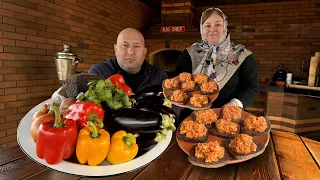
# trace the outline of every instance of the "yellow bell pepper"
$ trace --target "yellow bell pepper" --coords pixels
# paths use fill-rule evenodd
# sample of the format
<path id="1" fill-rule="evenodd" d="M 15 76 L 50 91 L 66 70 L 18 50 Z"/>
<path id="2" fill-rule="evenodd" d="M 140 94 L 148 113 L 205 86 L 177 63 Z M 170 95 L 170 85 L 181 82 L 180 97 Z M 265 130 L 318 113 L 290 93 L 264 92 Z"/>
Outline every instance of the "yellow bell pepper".
<path id="1" fill-rule="evenodd" d="M 118 164 L 126 162 L 131 160 L 137 155 L 138 151 L 138 146 L 136 143 L 136 138 L 138 137 L 138 133 L 134 135 L 130 133 L 126 133 L 126 132 L 122 130 L 113 134 L 113 135 L 111 139 L 111 143 L 109 152 L 107 156 L 107 161 L 111 164 Z"/>
<path id="2" fill-rule="evenodd" d="M 110 145 L 110 136 L 108 132 L 103 129 L 99 129 L 99 131 L 94 122 L 90 121 L 88 121 L 88 127 L 83 128 L 79 133 L 78 136 L 76 150 L 76 154 L 77 158 L 81 164 L 83 164 L 88 163 L 90 166 L 94 166 L 99 164 L 106 158 L 109 151 Z M 99 128 L 103 128 L 103 124 L 102 121 L 98 121 L 98 124 Z"/>

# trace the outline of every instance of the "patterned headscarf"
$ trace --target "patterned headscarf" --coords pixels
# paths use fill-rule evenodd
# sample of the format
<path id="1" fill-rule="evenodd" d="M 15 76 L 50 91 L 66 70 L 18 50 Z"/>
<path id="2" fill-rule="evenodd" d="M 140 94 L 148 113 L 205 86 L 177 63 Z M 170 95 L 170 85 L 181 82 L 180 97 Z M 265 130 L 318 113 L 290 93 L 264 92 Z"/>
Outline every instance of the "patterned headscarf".
<path id="1" fill-rule="evenodd" d="M 210 8 L 205 10 L 202 14 L 200 24 L 200 30 L 202 39 L 201 43 L 195 43 L 188 47 L 187 50 L 191 58 L 192 62 L 192 68 L 193 74 L 205 74 L 209 76 L 214 79 L 217 83 L 221 90 L 238 68 L 247 56 L 253 53 L 246 49 L 245 46 L 230 41 L 230 34 L 227 28 L 228 24 L 227 18 L 225 14 L 221 10 L 217 8 Z M 205 38 L 203 34 L 202 24 L 202 20 L 204 13 L 209 10 L 214 10 L 219 11 L 223 16 L 224 33 L 216 44 L 210 44 Z"/>

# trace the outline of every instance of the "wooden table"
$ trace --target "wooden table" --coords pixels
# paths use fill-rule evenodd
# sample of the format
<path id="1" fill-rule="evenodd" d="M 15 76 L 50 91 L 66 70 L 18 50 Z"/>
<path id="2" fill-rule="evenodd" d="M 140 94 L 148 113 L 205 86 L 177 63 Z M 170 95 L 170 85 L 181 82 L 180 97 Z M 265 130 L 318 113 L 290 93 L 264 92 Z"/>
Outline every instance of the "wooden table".
<path id="1" fill-rule="evenodd" d="M 270 179 L 320 180 L 320 142 L 314 141 L 291 133 L 276 131 L 272 131 L 271 139 L 264 153 L 256 158 L 238 164 L 228 165 L 224 167 L 216 169 L 207 169 L 193 166 L 188 162 L 186 154 L 181 150 L 176 142 L 174 137 L 166 151 L 150 164 L 133 172 L 106 177 L 94 178 L 72 175 L 49 169 L 35 162 L 26 156 L 18 146 L 11 147 L 0 151 L 0 180 L 31 179 L 60 179 L 113 179 L 117 180 L 134 179 L 139 180 L 150 179 L 154 180 L 159 179 L 185 179 L 189 180 L 202 179 L 221 179 L 225 180 L 232 179 Z"/>

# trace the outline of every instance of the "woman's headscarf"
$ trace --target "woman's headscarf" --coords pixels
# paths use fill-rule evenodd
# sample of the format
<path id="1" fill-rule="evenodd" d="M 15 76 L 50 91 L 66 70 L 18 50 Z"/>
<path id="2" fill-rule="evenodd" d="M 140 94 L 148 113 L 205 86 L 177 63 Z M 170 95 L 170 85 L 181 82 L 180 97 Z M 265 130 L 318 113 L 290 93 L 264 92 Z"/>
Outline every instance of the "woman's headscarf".
<path id="1" fill-rule="evenodd" d="M 192 62 L 192 73 L 197 74 L 206 74 L 212 78 L 216 81 L 221 90 L 238 68 L 247 56 L 253 53 L 246 49 L 245 46 L 230 41 L 230 34 L 227 28 L 228 24 L 227 18 L 225 14 L 221 10 L 217 8 L 210 8 L 205 10 L 202 14 L 200 24 L 200 30 L 202 39 L 201 43 L 195 43 L 188 47 L 187 50 L 191 58 Z M 224 31 L 218 42 L 215 44 L 210 44 L 205 38 L 203 34 L 202 27 L 202 19 L 205 12 L 213 9 L 220 12 L 223 16 L 224 26 Z"/>

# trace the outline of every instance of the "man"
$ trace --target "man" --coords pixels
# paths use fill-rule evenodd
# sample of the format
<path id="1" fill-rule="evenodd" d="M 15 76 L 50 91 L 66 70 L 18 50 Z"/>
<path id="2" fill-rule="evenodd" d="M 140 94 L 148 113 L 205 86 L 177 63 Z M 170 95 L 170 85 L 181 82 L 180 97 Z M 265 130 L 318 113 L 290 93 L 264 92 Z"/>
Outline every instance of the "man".
<path id="1" fill-rule="evenodd" d="M 116 57 L 114 57 L 100 64 L 97 64 L 90 68 L 88 73 L 101 75 L 107 78 L 114 74 L 120 74 L 125 78 L 126 84 L 130 86 L 134 94 L 138 90 L 144 87 L 151 85 L 161 85 L 162 81 L 168 78 L 166 72 L 157 67 L 152 66 L 145 60 L 145 56 L 147 52 L 147 48 L 145 46 L 144 38 L 142 34 L 137 30 L 132 28 L 126 28 L 120 32 L 117 38 L 117 42 L 114 46 L 115 54 Z"/>

